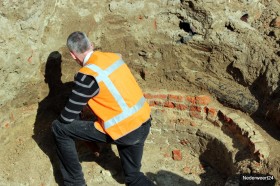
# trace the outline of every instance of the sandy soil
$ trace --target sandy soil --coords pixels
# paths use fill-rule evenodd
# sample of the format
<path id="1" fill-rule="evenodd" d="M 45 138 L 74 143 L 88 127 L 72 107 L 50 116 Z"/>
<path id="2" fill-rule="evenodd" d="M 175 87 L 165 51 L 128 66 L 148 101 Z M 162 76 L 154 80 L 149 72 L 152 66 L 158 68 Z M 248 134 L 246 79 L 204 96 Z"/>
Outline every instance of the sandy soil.
<path id="1" fill-rule="evenodd" d="M 56 114 L 46 110 L 35 118 L 37 105 L 32 105 L 26 110 L 21 110 L 22 116 L 15 123 L 7 124 L 0 134 L 0 138 L 3 143 L 1 148 L 7 150 L 1 150 L 0 154 L 2 158 L 0 163 L 2 168 L 1 170 L 0 185 L 9 185 L 13 186 L 20 185 L 56 185 L 61 184 L 61 176 L 58 169 L 57 158 L 55 152 L 54 142 L 49 128 L 51 121 L 56 115 Z M 210 182 L 224 183 L 224 181 L 215 170 L 210 167 L 203 167 L 198 159 L 198 155 L 188 152 L 186 148 L 183 157 L 182 161 L 173 161 L 171 154 L 173 146 L 169 146 L 164 143 L 162 145 L 158 144 L 153 144 L 147 143 L 145 149 L 142 169 L 145 174 L 160 185 L 196 185 L 206 180 L 208 175 L 213 174 L 217 179 Z M 98 156 L 85 144 L 80 141 L 77 145 L 80 160 L 82 164 L 84 172 L 88 185 L 123 185 L 123 177 L 116 147 L 111 145 L 99 144 L 101 151 Z M 25 126 L 19 125 L 17 124 L 24 122 Z"/>
<path id="2" fill-rule="evenodd" d="M 241 115 L 251 121 L 267 140 L 270 148 L 270 156 L 263 169 L 263 173 L 273 175 L 276 179 L 280 179 L 280 131 L 274 126 L 279 124 L 279 68 L 279 45 L 280 35 L 279 28 L 270 26 L 271 20 L 280 15 L 279 0 L 229 1 L 181 1 L 157 0 L 141 1 L 107 0 L 102 3 L 76 0 L 68 1 L 60 0 L 38 1 L 2 0 L 0 8 L 0 42 L 0 73 L 4 78 L 0 78 L 0 114 L 0 185 L 6 186 L 31 185 L 51 186 L 61 184 L 61 176 L 59 172 L 53 139 L 50 130 L 50 123 L 57 118 L 66 100 L 72 85 L 73 76 L 79 67 L 72 60 L 65 46 L 65 41 L 69 33 L 78 29 L 87 33 L 98 49 L 121 53 L 144 91 L 164 89 L 168 91 L 174 90 L 198 94 L 209 93 L 219 102 L 234 109 Z M 224 185 L 226 178 L 205 163 L 198 160 L 200 155 L 185 147 L 183 161 L 174 161 L 171 156 L 171 151 L 177 146 L 173 143 L 169 145 L 146 143 L 143 161 L 143 172 L 160 185 L 168 186 L 201 185 Z M 78 142 L 77 147 L 88 185 L 124 185 L 116 147 L 99 144 L 101 150 L 99 158 L 83 142 Z M 46 67 L 53 60 L 52 55 L 62 55 L 56 59 L 62 60 L 62 67 Z M 248 19 L 244 19 L 247 13 Z"/>
<path id="3" fill-rule="evenodd" d="M 14 121 L 5 125 L 0 132 L 0 138 L 2 142 L 0 154 L 1 173 L 0 184 L 4 186 L 9 185 L 13 186 L 22 185 L 61 185 L 61 177 L 58 166 L 54 143 L 50 129 L 51 122 L 58 116 L 60 108 L 64 104 L 58 105 L 55 103 L 61 103 L 62 95 L 54 97 L 50 96 L 43 100 L 39 105 L 35 104 L 23 108 L 14 113 L 13 117 Z M 205 162 L 201 162 L 198 154 L 194 153 L 192 149 L 185 145 L 182 151 L 182 160 L 178 161 L 172 160 L 172 150 L 182 147 L 180 143 L 168 144 L 164 142 L 161 144 L 150 143 L 148 139 L 145 147 L 142 170 L 149 178 L 159 185 L 166 186 L 174 185 L 178 186 L 193 185 L 224 185 L 227 179 L 224 175 L 213 168 Z M 88 185 L 123 185 L 123 176 L 117 150 L 114 145 L 98 144 L 101 153 L 96 154 L 96 148 L 81 141 L 77 141 L 77 148 L 79 156 Z M 271 156 L 262 173 L 267 173 L 279 179 L 279 141 L 277 138 L 278 131 L 274 129 L 267 129 L 265 130 L 258 125 L 255 125 L 258 129 L 267 140 L 269 144 L 271 152 Z M 71 86 L 66 83 L 66 87 L 70 88 Z M 161 135 L 171 135 L 166 133 Z"/>

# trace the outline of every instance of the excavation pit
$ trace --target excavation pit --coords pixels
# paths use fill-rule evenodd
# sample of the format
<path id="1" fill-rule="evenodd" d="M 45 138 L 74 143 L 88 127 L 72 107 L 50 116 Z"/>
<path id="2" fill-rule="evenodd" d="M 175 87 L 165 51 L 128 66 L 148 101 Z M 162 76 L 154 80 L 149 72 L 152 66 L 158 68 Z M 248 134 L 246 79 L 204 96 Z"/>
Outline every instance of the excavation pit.
<path id="1" fill-rule="evenodd" d="M 0 47 L 0 57 L 2 61 L 0 70 L 2 75 L 0 95 L 1 99 L 0 117 L 1 162 L 0 185 L 58 185 L 61 181 L 54 144 L 50 128 L 52 121 L 58 117 L 71 88 L 74 74 L 80 69 L 71 57 L 65 45 L 68 35 L 78 29 L 85 32 L 94 43 L 97 50 L 120 53 L 143 90 L 148 101 L 152 108 L 152 128 L 145 147 L 142 171 L 159 185 L 223 185 L 232 181 L 234 177 L 246 174 L 273 174 L 277 180 L 280 176 L 279 167 L 279 132 L 273 128 L 273 124 L 279 125 L 279 74 L 280 64 L 278 59 L 280 55 L 279 46 L 279 0 L 265 1 L 227 1 L 223 3 L 208 0 L 136 1 L 112 0 L 101 3 L 96 1 L 26 1 L 22 4 L 19 0 L 13 1 L 4 0 L 0 9 L 0 23 L 6 28 L 1 30 Z M 77 142 L 78 151 L 88 185 L 123 185 L 123 177 L 116 147 L 99 144 L 101 149 L 100 153 L 95 153 L 95 145 L 88 149 L 88 144 Z M 53 66 L 48 72 L 48 63 L 58 59 L 60 66 L 57 72 Z M 55 78 L 54 87 L 49 86 L 48 78 Z M 263 122 L 253 122 L 262 117 Z"/>

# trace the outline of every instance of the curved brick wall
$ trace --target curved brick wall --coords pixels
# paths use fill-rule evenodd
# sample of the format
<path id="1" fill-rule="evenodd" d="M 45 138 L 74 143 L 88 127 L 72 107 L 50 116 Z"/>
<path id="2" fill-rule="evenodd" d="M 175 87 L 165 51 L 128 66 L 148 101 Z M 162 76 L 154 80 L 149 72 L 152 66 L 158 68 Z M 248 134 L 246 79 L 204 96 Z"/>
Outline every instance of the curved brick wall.
<path id="1" fill-rule="evenodd" d="M 241 167 L 250 166 L 251 171 L 259 171 L 261 163 L 269 157 L 269 149 L 267 143 L 259 132 L 255 129 L 253 124 L 232 111 L 218 104 L 209 95 L 188 95 L 184 93 L 176 92 L 155 93 L 151 91 L 144 94 L 152 108 L 153 124 L 151 130 L 151 134 L 147 142 L 152 143 L 180 144 L 182 149 L 187 143 L 196 153 L 201 154 L 201 158 L 211 162 L 215 168 L 220 169 L 229 175 L 244 171 Z M 180 154 L 177 150 L 175 155 Z M 248 164 L 251 165 L 244 165 L 244 161 Z"/>

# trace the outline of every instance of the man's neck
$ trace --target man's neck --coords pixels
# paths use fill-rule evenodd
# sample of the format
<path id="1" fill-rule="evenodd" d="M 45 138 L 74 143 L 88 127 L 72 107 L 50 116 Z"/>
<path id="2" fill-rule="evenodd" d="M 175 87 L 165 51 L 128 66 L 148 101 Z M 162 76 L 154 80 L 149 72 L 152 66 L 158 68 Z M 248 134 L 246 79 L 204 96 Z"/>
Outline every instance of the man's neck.
<path id="1" fill-rule="evenodd" d="M 93 50 L 88 50 L 90 51 L 85 51 L 87 52 L 83 53 L 84 58 L 83 56 L 83 62 L 82 60 L 83 64 L 82 65 L 84 66 L 86 64 L 93 52 Z"/>

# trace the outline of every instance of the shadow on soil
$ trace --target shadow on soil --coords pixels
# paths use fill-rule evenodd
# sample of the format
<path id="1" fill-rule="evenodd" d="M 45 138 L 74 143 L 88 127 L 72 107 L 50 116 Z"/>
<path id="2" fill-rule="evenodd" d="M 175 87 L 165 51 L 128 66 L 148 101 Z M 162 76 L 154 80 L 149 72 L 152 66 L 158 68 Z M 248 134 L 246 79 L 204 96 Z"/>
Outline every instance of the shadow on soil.
<path id="1" fill-rule="evenodd" d="M 276 186 L 276 182 L 275 177 L 269 174 L 263 175 L 265 174 L 236 174 L 238 175 L 234 175 L 229 178 L 228 177 L 227 185 L 229 186 L 233 185 L 246 186 Z"/>
<path id="2" fill-rule="evenodd" d="M 178 175 L 168 171 L 162 170 L 157 173 L 158 174 L 151 173 L 147 173 L 147 176 L 152 180 L 156 182 L 158 186 L 199 186 L 197 185 L 204 186 L 237 186 L 235 185 L 242 186 L 276 186 L 276 182 L 275 178 L 271 175 L 269 174 L 265 175 L 261 174 L 241 174 L 243 175 L 237 174 L 232 176 L 227 179 L 217 179 L 215 175 L 211 175 L 208 170 L 206 173 L 200 175 L 201 180 L 202 181 L 198 184 L 193 181 L 188 180 Z M 216 174 L 218 173 L 213 173 Z"/>
<path id="3" fill-rule="evenodd" d="M 265 78 L 264 75 L 260 75 L 255 81 L 250 88 L 251 93 L 254 95 L 257 100 L 258 100 L 259 104 L 258 110 L 251 115 L 255 122 L 260 126 L 269 134 L 275 139 L 279 141 L 280 141 L 280 130 L 279 126 L 280 120 L 280 116 L 279 118 L 280 112 L 279 108 L 280 102 L 280 79 L 277 84 L 279 86 L 269 95 L 267 88 L 264 88 L 267 83 Z M 280 74 L 278 78 L 279 80 L 280 78 Z"/>
<path id="4" fill-rule="evenodd" d="M 165 170 L 161 170 L 156 173 L 156 174 L 148 172 L 147 174 L 146 172 L 147 177 L 148 177 L 155 182 L 159 186 L 196 186 L 197 184 L 193 181 L 188 180 L 174 173 Z"/>

